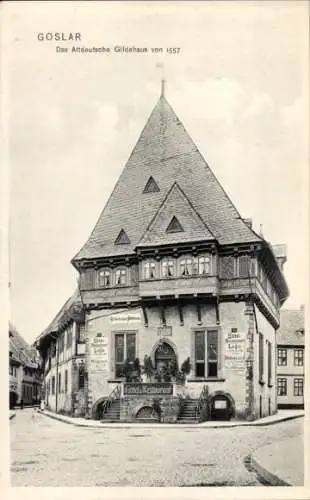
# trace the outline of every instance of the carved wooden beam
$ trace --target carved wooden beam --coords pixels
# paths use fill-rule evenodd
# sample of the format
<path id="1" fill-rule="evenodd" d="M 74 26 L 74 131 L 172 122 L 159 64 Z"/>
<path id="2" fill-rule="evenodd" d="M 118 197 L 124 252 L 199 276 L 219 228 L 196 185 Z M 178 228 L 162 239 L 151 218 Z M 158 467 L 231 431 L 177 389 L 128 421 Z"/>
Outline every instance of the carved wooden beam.
<path id="1" fill-rule="evenodd" d="M 180 325 L 183 326 L 184 324 L 183 311 L 182 304 L 179 300 L 178 303 L 178 308 L 180 321 Z"/>
<path id="2" fill-rule="evenodd" d="M 163 304 L 161 307 L 161 318 L 163 326 L 166 326 L 165 308 L 165 307 Z"/>
<path id="3" fill-rule="evenodd" d="M 201 324 L 202 323 L 201 316 L 201 305 L 198 299 L 196 302 L 196 306 L 197 314 L 198 324 Z"/>
<path id="4" fill-rule="evenodd" d="M 142 304 L 142 309 L 144 320 L 144 326 L 147 327 L 148 327 L 148 319 L 146 307 L 143 305 Z"/>

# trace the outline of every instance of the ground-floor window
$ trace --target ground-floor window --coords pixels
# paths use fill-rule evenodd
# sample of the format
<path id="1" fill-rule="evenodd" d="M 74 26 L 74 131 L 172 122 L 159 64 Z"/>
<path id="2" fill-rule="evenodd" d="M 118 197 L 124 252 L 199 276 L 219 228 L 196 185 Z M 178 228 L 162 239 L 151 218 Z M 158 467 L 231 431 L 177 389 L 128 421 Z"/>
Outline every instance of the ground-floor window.
<path id="1" fill-rule="evenodd" d="M 68 370 L 65 370 L 65 393 L 69 392 L 68 391 Z"/>
<path id="2" fill-rule="evenodd" d="M 197 377 L 218 377 L 218 333 L 216 330 L 208 331 L 203 330 L 194 332 L 195 352 L 195 365 L 194 363 L 195 375 Z"/>
<path id="3" fill-rule="evenodd" d="M 115 376 L 118 378 L 123 376 L 123 367 L 125 360 L 133 364 L 136 357 L 136 334 L 131 332 L 124 333 L 119 333 L 115 334 Z"/>
<path id="4" fill-rule="evenodd" d="M 52 395 L 56 394 L 55 393 L 55 376 L 53 376 L 52 379 Z"/>
<path id="5" fill-rule="evenodd" d="M 285 378 L 278 378 L 277 383 L 277 395 L 280 396 L 286 396 L 287 394 L 287 379 Z"/>
<path id="6" fill-rule="evenodd" d="M 294 396 L 303 396 L 304 390 L 304 382 L 303 378 L 294 378 Z"/>

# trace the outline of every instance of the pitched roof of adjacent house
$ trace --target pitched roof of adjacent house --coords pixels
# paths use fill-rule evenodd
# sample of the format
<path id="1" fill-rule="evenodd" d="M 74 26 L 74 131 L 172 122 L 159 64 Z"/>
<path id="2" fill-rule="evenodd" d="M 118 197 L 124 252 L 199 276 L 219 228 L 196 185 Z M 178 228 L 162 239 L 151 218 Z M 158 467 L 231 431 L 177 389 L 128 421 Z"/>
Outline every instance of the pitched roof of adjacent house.
<path id="1" fill-rule="evenodd" d="M 9 350 L 12 354 L 13 358 L 14 358 L 23 364 L 29 367 L 33 368 L 37 368 L 38 365 L 37 360 L 37 355 L 34 348 L 28 344 L 14 326 L 10 324 L 9 329 Z"/>
<path id="2" fill-rule="evenodd" d="M 277 345 L 305 345 L 305 339 L 304 310 L 302 306 L 301 308 L 296 310 L 284 309 L 280 311 L 280 327 L 277 333 Z"/>
<path id="3" fill-rule="evenodd" d="M 74 318 L 75 313 L 80 314 L 82 309 L 82 303 L 80 295 L 79 290 L 76 290 L 72 296 L 66 301 L 54 318 L 45 330 L 38 336 L 36 340 L 37 342 L 49 335 L 53 333 L 57 333 L 61 329 L 65 322 L 75 319 Z"/>
<path id="4" fill-rule="evenodd" d="M 201 233 L 197 234 L 198 228 L 195 215 L 187 227 L 186 234 L 191 237 L 198 236 L 202 239 L 209 239 L 211 234 L 221 244 L 230 244 L 263 241 L 243 220 L 236 209 L 164 96 L 162 94 L 151 114 L 125 167 L 88 240 L 72 261 L 110 256 L 132 254 L 146 231 L 175 182 L 180 190 L 190 203 L 194 212 L 201 221 Z M 129 241 L 122 244 L 115 244 L 122 229 Z M 161 244 L 171 240 L 171 235 L 162 232 L 159 239 Z"/>

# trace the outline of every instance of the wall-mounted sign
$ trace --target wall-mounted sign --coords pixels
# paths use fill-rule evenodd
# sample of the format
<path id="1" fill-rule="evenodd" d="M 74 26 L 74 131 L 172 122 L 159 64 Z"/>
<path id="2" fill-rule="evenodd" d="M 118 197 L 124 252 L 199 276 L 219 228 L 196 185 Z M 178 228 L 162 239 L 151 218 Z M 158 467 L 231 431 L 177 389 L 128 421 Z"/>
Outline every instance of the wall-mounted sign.
<path id="1" fill-rule="evenodd" d="M 168 336 L 172 336 L 172 327 L 170 326 L 162 326 L 157 328 L 157 335 L 163 337 Z"/>
<path id="2" fill-rule="evenodd" d="M 125 313 L 121 313 L 115 314 L 110 316 L 110 322 L 116 324 L 121 322 L 132 323 L 140 323 L 141 321 L 141 314 L 138 312 L 123 312 Z"/>
<path id="3" fill-rule="evenodd" d="M 227 407 L 227 401 L 225 400 L 219 400 L 219 399 L 214 401 L 214 408 L 217 409 L 226 409 Z"/>
<path id="4" fill-rule="evenodd" d="M 141 395 L 173 395 L 173 385 L 170 383 L 148 383 L 128 384 L 124 383 L 124 395 L 138 396 Z"/>
<path id="5" fill-rule="evenodd" d="M 244 359 L 245 352 L 245 344 L 244 340 L 228 340 L 228 338 L 225 342 L 225 359 L 232 359 L 239 360 Z"/>
<path id="6" fill-rule="evenodd" d="M 103 371 L 107 370 L 108 364 L 108 338 L 105 336 L 101 337 L 93 337 L 89 339 L 88 351 L 89 367 L 90 370 L 99 371 Z"/>

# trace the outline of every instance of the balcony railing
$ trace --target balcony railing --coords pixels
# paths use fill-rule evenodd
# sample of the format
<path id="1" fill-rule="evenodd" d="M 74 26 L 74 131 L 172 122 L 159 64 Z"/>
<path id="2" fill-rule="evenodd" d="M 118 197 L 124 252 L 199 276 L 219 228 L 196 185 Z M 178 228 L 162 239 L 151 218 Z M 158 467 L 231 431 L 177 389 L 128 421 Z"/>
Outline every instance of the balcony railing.
<path id="1" fill-rule="evenodd" d="M 167 296 L 201 294 L 205 294 L 216 295 L 218 292 L 218 279 L 216 276 L 204 275 L 199 276 L 173 277 L 156 279 L 142 280 L 139 283 L 139 293 L 141 297 Z"/>

